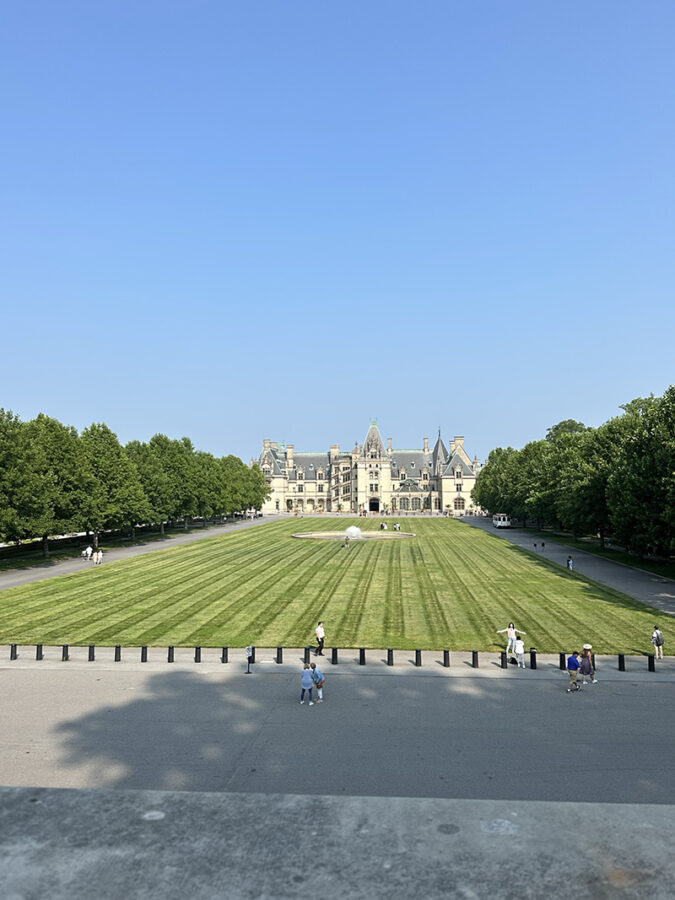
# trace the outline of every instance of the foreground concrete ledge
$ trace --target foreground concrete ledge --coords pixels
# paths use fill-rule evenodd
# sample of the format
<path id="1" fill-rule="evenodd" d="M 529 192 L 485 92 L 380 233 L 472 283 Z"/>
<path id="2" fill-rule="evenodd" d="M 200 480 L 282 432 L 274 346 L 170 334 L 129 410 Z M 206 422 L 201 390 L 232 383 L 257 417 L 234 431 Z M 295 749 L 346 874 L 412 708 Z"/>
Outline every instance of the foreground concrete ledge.
<path id="1" fill-rule="evenodd" d="M 326 895 L 343 898 L 522 898 L 571 895 L 577 898 L 671 898 L 675 868 L 672 852 L 675 807 L 662 805 L 589 804 L 288 795 L 0 788 L 0 874 L 3 897 L 27 900 L 44 896 L 80 900 L 119 898 L 302 898 Z"/>

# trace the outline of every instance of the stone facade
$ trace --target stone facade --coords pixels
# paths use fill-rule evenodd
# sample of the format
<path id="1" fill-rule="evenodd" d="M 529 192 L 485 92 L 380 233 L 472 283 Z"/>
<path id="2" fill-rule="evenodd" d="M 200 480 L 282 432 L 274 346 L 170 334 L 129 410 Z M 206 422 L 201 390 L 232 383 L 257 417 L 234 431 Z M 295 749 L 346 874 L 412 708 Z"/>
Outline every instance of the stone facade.
<path id="1" fill-rule="evenodd" d="M 294 446 L 276 443 L 266 439 L 259 459 L 250 461 L 259 465 L 269 483 L 271 495 L 263 507 L 263 512 L 331 512 L 393 514 L 415 514 L 444 513 L 457 516 L 478 511 L 471 498 L 471 492 L 481 466 L 478 458 L 470 459 L 464 448 L 464 437 L 456 436 L 447 449 L 440 436 L 431 450 L 426 437 L 421 449 L 408 450 L 394 449 L 390 438 L 384 446 L 377 424 L 371 424 L 363 444 L 350 451 L 341 451 L 338 445 L 332 445 L 327 452 L 295 452 Z"/>

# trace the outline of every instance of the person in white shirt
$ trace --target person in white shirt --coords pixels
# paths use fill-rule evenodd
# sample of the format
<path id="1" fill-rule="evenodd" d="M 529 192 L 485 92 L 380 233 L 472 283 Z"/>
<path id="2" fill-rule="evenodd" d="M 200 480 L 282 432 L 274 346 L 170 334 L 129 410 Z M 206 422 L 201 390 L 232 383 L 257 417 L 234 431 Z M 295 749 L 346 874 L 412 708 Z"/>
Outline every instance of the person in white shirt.
<path id="1" fill-rule="evenodd" d="M 323 650 L 325 635 L 325 633 L 322 621 L 319 621 L 317 626 L 315 630 L 316 639 L 317 643 L 317 648 L 315 651 L 315 655 L 323 655 Z"/>
<path id="2" fill-rule="evenodd" d="M 521 637 L 517 637 L 515 641 L 515 651 L 516 655 L 517 665 L 519 667 L 525 668 L 525 662 L 524 655 L 525 651 L 524 642 Z"/>

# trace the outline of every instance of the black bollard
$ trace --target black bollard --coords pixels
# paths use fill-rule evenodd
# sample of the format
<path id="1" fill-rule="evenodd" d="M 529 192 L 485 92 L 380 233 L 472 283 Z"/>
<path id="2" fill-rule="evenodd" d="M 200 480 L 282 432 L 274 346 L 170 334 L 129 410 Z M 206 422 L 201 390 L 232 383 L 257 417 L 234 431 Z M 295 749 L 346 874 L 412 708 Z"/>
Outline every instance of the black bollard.
<path id="1" fill-rule="evenodd" d="M 414 663 L 416 667 L 421 667 L 422 665 L 422 653 L 421 649 L 416 649 L 415 652 L 415 663 Z"/>
<path id="2" fill-rule="evenodd" d="M 618 654 L 618 670 L 622 672 L 625 672 L 625 655 L 623 654 Z"/>
<path id="3" fill-rule="evenodd" d="M 251 646 L 251 651 L 250 662 L 251 664 L 255 664 L 256 660 L 256 648 L 255 646 Z"/>
<path id="4" fill-rule="evenodd" d="M 195 646 L 194 655 L 194 662 L 197 663 L 201 663 L 201 646 Z"/>
<path id="5" fill-rule="evenodd" d="M 597 671 L 596 661 L 594 652 L 591 655 L 592 667 L 594 672 Z"/>
<path id="6" fill-rule="evenodd" d="M 394 664 L 393 648 L 388 648 L 387 651 L 387 665 L 389 666 L 393 666 Z"/>
<path id="7" fill-rule="evenodd" d="M 90 662 L 95 661 L 95 645 L 91 644 L 90 644 L 88 648 L 88 661 Z"/>
<path id="8" fill-rule="evenodd" d="M 17 651 L 17 645 L 18 644 L 14 643 L 10 645 L 10 660 L 16 660 L 18 656 Z"/>
<path id="9" fill-rule="evenodd" d="M 365 648 L 360 648 L 359 653 L 359 665 L 366 665 L 366 663 Z"/>
<path id="10" fill-rule="evenodd" d="M 69 661 L 69 646 L 68 644 L 64 644 L 63 646 L 62 644 L 62 661 Z"/>
<path id="11" fill-rule="evenodd" d="M 651 672 L 655 672 L 655 655 L 653 654 L 649 654 L 648 657 L 648 671 Z"/>
<path id="12" fill-rule="evenodd" d="M 450 652 L 448 649 L 444 649 L 443 652 L 443 667 L 448 668 L 450 667 Z"/>
<path id="13" fill-rule="evenodd" d="M 501 651 L 500 656 L 500 667 L 503 669 L 507 669 L 508 665 L 507 660 L 507 656 L 506 651 Z"/>
<path id="14" fill-rule="evenodd" d="M 167 662 L 170 663 L 174 663 L 175 655 L 175 647 L 171 644 L 169 647 L 168 645 Z"/>
<path id="15" fill-rule="evenodd" d="M 338 664 L 338 648 L 336 647 L 332 647 L 331 654 L 331 664 L 336 665 Z"/>
<path id="16" fill-rule="evenodd" d="M 566 656 L 564 652 L 560 652 L 559 655 L 559 666 L 560 670 L 565 671 L 566 669 Z"/>
<path id="17" fill-rule="evenodd" d="M 311 647 L 307 646 L 304 649 L 304 660 L 303 660 L 305 664 L 309 664 L 310 660 L 310 648 Z"/>
<path id="18" fill-rule="evenodd" d="M 477 668 L 479 667 L 479 663 L 478 652 L 477 650 L 473 650 L 472 653 L 472 666 L 473 668 Z"/>
<path id="19" fill-rule="evenodd" d="M 283 649 L 281 646 L 277 646 L 276 659 L 276 663 L 278 664 L 282 664 L 283 662 Z"/>
<path id="20" fill-rule="evenodd" d="M 536 655 L 537 653 L 536 648 L 530 647 L 530 669 L 537 669 L 537 662 Z"/>
<path id="21" fill-rule="evenodd" d="M 225 664 L 228 663 L 229 655 L 229 650 L 227 646 L 223 646 L 222 648 L 221 659 L 221 663 Z"/>
<path id="22" fill-rule="evenodd" d="M 42 661 L 44 657 L 43 650 L 43 645 L 41 644 L 37 644 L 36 647 L 36 661 Z"/>
<path id="23" fill-rule="evenodd" d="M 141 650 L 141 663 L 147 663 L 147 645 L 142 645 Z"/>
<path id="24" fill-rule="evenodd" d="M 114 661 L 116 662 L 120 662 L 121 660 L 121 645 L 115 645 L 114 654 Z"/>

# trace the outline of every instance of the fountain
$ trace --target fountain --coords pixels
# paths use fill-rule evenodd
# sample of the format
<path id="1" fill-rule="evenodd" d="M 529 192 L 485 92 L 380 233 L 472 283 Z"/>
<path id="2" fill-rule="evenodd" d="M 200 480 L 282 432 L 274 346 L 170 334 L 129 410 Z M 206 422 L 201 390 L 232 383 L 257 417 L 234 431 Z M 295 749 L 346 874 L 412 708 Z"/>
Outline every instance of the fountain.
<path id="1" fill-rule="evenodd" d="M 351 540 L 358 540 L 363 539 L 363 534 L 360 528 L 353 525 L 346 528 L 345 532 L 345 536 Z"/>

